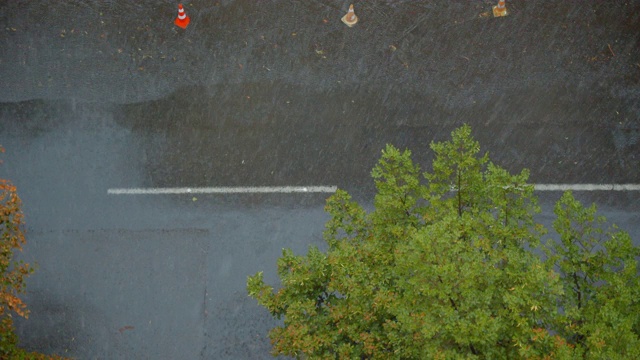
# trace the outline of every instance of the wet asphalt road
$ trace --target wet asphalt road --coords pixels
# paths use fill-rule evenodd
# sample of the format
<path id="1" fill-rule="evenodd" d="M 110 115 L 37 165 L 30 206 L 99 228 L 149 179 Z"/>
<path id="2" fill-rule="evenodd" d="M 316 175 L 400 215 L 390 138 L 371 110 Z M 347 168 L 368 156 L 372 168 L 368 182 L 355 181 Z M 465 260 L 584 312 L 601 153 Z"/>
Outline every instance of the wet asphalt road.
<path id="1" fill-rule="evenodd" d="M 369 173 L 385 143 L 411 149 L 417 162 L 427 170 L 431 159 L 428 143 L 446 138 L 452 129 L 466 122 L 495 162 L 514 171 L 529 167 L 533 183 L 640 183 L 640 1 L 584 2 L 508 1 L 509 17 L 492 18 L 492 1 L 370 1 L 354 4 L 360 22 L 352 29 L 339 22 L 350 4 L 331 0 L 250 1 L 194 1 L 184 4 L 192 23 L 185 31 L 174 26 L 177 3 L 162 1 L 0 1 L 0 143 L 7 149 L 0 175 L 15 182 L 24 201 L 29 242 L 22 257 L 39 262 L 39 271 L 29 279 L 27 299 L 33 315 L 17 325 L 25 347 L 83 358 L 217 359 L 268 358 L 267 329 L 276 323 L 244 293 L 245 276 L 264 269 L 268 281 L 275 282 L 275 261 L 283 246 L 303 252 L 309 244 L 321 245 L 324 195 L 109 196 L 109 187 L 338 185 L 363 200 L 371 197 L 373 186 Z M 639 242 L 639 193 L 579 193 L 586 202 L 594 201 Z M 542 194 L 543 222 L 548 222 L 550 205 L 560 194 Z"/>

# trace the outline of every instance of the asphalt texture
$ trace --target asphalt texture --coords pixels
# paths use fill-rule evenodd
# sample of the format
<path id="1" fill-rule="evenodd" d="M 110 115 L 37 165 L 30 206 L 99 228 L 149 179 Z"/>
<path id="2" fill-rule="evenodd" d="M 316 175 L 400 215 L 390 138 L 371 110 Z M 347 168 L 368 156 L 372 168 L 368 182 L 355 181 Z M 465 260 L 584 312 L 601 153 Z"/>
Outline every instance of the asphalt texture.
<path id="1" fill-rule="evenodd" d="M 303 254 L 309 245 L 323 246 L 321 235 L 327 216 L 323 211 L 326 194 L 108 196 L 107 189 L 129 187 L 338 185 L 366 204 L 375 191 L 369 173 L 387 142 L 412 151 L 415 161 L 427 171 L 432 158 L 429 143 L 446 139 L 454 128 L 466 122 L 494 162 L 514 172 L 529 168 L 533 183 L 640 183 L 640 1 L 507 1 L 508 17 L 494 18 L 490 10 L 498 1 L 370 1 L 354 3 L 359 22 L 351 29 L 340 21 L 350 3 L 330 0 L 250 1 L 194 1 L 183 4 L 191 22 L 186 31 L 173 25 L 178 3 L 163 1 L 0 1 L 0 145 L 6 148 L 0 175 L 15 182 L 25 205 L 28 243 L 20 257 L 39 264 L 38 270 L 28 281 L 26 298 L 32 316 L 17 323 L 22 344 L 29 349 L 87 359 L 270 359 L 267 330 L 278 323 L 245 294 L 246 276 L 264 269 L 266 280 L 276 285 L 275 262 L 284 246 Z M 636 192 L 577 193 L 587 203 L 594 202 L 640 244 L 640 195 Z M 539 219 L 549 224 L 551 208 L 559 193 L 540 194 L 544 211 Z"/>

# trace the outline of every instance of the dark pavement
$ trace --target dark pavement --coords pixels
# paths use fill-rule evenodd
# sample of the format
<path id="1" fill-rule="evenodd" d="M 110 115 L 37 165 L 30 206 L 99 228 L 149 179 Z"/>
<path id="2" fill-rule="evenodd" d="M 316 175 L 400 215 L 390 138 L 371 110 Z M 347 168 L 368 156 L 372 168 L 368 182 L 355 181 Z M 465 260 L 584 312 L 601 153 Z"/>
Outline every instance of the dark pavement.
<path id="1" fill-rule="evenodd" d="M 0 144 L 6 148 L 0 177 L 13 180 L 23 200 L 28 229 L 24 258 L 39 262 L 39 270 L 29 279 L 26 299 L 33 314 L 18 327 L 23 344 L 31 349 L 85 358 L 214 359 L 269 358 L 266 332 L 275 322 L 245 294 L 245 276 L 264 269 L 267 280 L 275 284 L 275 262 L 283 246 L 302 253 L 311 244 L 322 246 L 324 194 L 120 196 L 106 195 L 110 187 L 338 185 L 362 200 L 371 199 L 373 184 L 369 174 L 386 142 L 411 149 L 417 162 L 427 170 L 432 158 L 428 143 L 445 139 L 453 128 L 469 122 L 477 139 L 495 162 L 511 170 L 530 169 L 532 183 L 640 183 L 640 1 L 507 1 L 510 16 L 492 18 L 493 1 L 368 1 L 354 4 L 360 22 L 351 29 L 340 22 L 350 3 L 330 0 L 252 1 L 193 1 L 183 5 L 192 22 L 185 31 L 173 25 L 178 3 L 159 1 L 0 1 Z M 636 192 L 578 193 L 584 201 L 593 202 L 640 243 L 640 195 Z M 540 194 L 544 210 L 540 220 L 549 223 L 551 206 L 560 193 Z"/>

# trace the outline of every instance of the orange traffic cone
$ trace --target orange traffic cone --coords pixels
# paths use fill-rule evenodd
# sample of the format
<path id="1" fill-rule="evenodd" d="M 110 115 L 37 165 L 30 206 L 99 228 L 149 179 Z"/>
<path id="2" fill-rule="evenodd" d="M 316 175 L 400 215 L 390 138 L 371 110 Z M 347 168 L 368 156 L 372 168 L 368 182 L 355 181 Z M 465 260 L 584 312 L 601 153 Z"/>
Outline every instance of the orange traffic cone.
<path id="1" fill-rule="evenodd" d="M 351 27 L 355 25 L 357 23 L 358 19 L 354 12 L 353 5 L 354 4 L 351 4 L 347 13 L 345 16 L 343 16 L 341 20 L 348 26 Z"/>
<path id="2" fill-rule="evenodd" d="M 506 10 L 505 0 L 499 0 L 498 4 L 495 6 L 493 6 L 493 13 L 494 17 L 500 17 L 508 15 L 507 8 Z"/>
<path id="3" fill-rule="evenodd" d="M 184 29 L 186 29 L 190 21 L 190 19 L 186 14 L 182 5 L 183 4 L 179 4 L 178 7 L 178 15 L 174 22 L 175 24 L 176 25 Z"/>

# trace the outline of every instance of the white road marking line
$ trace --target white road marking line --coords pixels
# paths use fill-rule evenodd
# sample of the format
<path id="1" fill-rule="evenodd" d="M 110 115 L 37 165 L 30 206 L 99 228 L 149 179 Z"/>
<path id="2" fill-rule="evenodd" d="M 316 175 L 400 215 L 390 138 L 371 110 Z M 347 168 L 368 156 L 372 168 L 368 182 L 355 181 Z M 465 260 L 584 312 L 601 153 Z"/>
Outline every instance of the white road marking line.
<path id="1" fill-rule="evenodd" d="M 337 186 L 283 186 L 279 187 L 201 187 L 161 188 L 122 188 L 108 189 L 107 193 L 115 195 L 143 195 L 150 194 L 154 195 L 165 194 L 244 194 L 267 193 L 335 193 L 337 190 Z"/>
<path id="2" fill-rule="evenodd" d="M 534 189 L 537 191 L 564 191 L 568 190 L 577 191 L 640 191 L 640 184 L 534 184 Z"/>
<path id="3" fill-rule="evenodd" d="M 106 193 L 116 195 L 149 195 L 172 194 L 244 194 L 267 193 L 335 193 L 338 186 L 292 186 L 270 187 L 260 186 L 262 187 L 192 187 L 170 188 L 120 188 L 108 189 Z M 534 184 L 535 191 L 565 191 L 569 190 L 576 191 L 640 191 L 640 184 Z"/>

